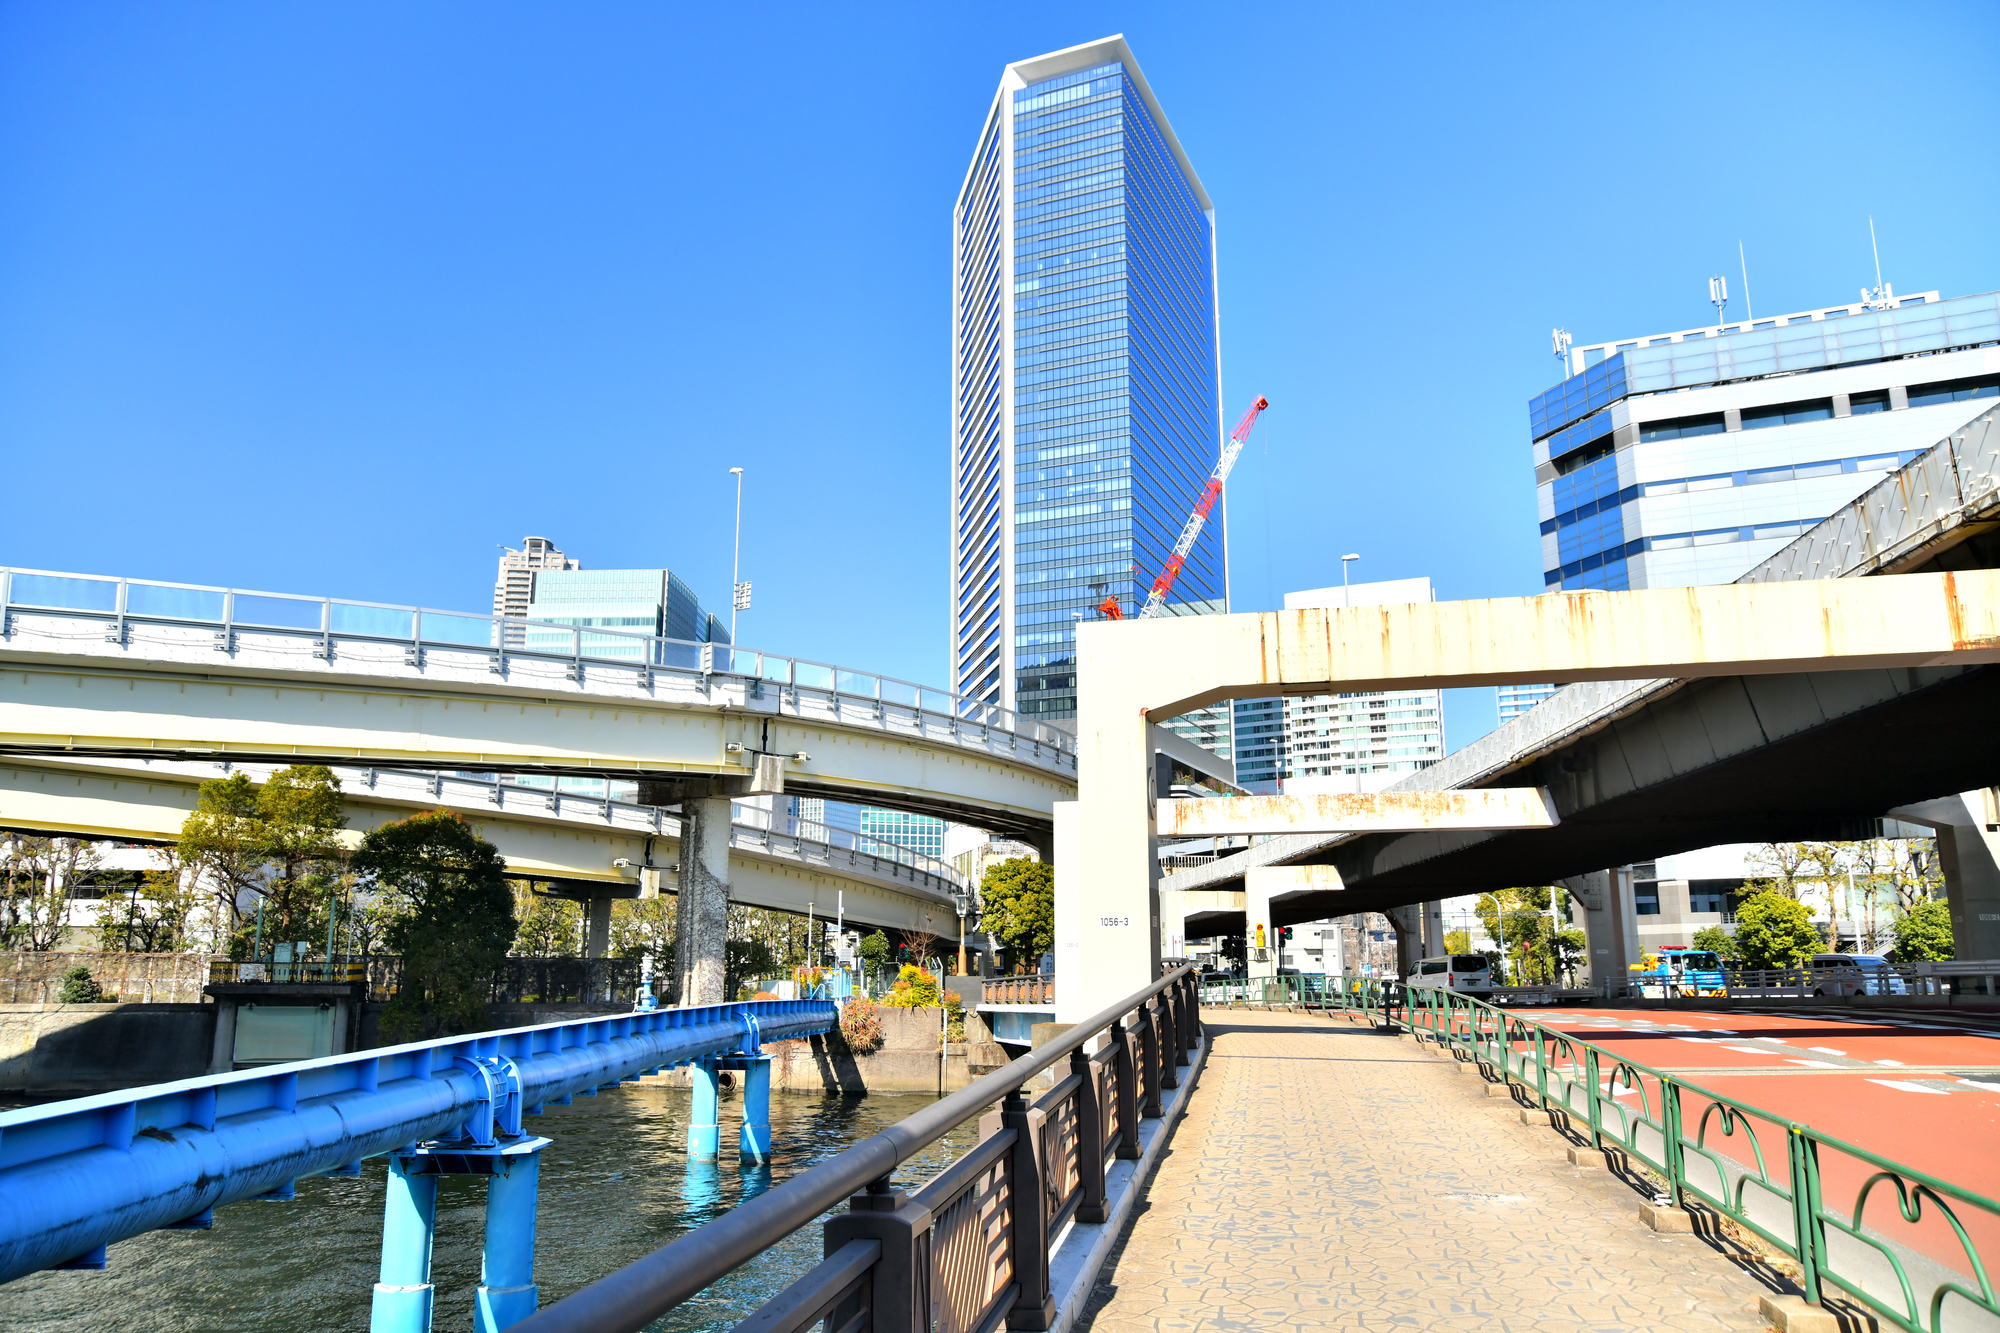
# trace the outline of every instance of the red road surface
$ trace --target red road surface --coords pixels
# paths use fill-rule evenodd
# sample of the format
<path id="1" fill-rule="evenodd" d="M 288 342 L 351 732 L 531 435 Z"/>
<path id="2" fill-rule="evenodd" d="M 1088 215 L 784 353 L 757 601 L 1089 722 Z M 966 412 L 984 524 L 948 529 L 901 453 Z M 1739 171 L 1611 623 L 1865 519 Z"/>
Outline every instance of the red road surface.
<path id="1" fill-rule="evenodd" d="M 1993 1200 L 2000 1200 L 2000 1024 L 1930 1009 L 1895 1017 L 1774 1012 L 1763 1013 L 1581 1008 L 1515 1012 L 1651 1068 L 1680 1073 L 1688 1083 L 1799 1123 Z M 1958 1244 L 1934 1210 L 1914 1228 L 1897 1221 L 1894 1190 L 1878 1184 L 1868 1198 L 1867 1221 L 1962 1271 L 1967 1267 Z M 1875 1169 L 1858 1159 L 1821 1152 L 1823 1199 L 1829 1210 L 1850 1213 L 1857 1193 Z M 1989 1266 L 2000 1257 L 2000 1217 L 1958 1210 Z M 1770 1174 L 1784 1180 L 1785 1146 L 1783 1129 L 1763 1123 L 1755 1128 Z M 1744 1163 L 1755 1162 L 1743 1135 L 1725 1136 L 1715 1115 L 1707 1118 L 1707 1145 Z M 1682 1102 L 1687 1137 L 1696 1138 L 1708 1103 Z M 1619 1101 L 1636 1104 L 1638 1096 L 1625 1093 Z"/>

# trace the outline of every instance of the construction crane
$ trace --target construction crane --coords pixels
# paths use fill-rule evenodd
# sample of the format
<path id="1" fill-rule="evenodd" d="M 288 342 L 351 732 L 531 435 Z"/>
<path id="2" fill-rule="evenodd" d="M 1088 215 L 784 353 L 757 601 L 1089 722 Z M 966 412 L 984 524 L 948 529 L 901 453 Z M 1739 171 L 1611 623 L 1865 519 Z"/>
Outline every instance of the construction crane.
<path id="1" fill-rule="evenodd" d="M 1259 416 L 1268 406 L 1268 400 L 1260 395 L 1233 429 L 1163 569 L 1154 582 L 1148 599 L 1135 618 L 1143 619 L 1155 615 L 1164 604 L 1209 515 L 1220 496 L 1227 478 L 1248 439 Z M 1106 618 L 1121 621 L 1124 617 L 1116 595 L 1105 597 L 1097 609 Z"/>

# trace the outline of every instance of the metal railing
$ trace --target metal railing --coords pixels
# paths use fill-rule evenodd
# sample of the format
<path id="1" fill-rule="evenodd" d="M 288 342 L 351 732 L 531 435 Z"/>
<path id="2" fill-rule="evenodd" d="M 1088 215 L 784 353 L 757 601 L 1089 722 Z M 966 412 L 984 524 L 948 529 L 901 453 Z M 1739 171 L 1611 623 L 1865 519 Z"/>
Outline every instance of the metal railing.
<path id="1" fill-rule="evenodd" d="M 972 1085 L 517 1324 L 517 1333 L 626 1333 L 640 1329 L 774 1244 L 846 1200 L 848 1208 L 824 1220 L 825 1260 L 737 1327 L 762 1333 L 792 1333 L 822 1325 L 831 1333 L 974 1333 L 979 1330 L 1047 1328 L 1054 1315 L 1050 1270 L 1051 1241 L 1070 1219 L 1101 1223 L 1108 1215 L 1105 1181 L 1108 1161 L 1140 1157 L 1139 1123 L 1162 1115 L 1161 1091 L 1179 1087 L 1178 1071 L 1201 1041 L 1191 968 L 1182 967 Z M 978 1146 L 913 1193 L 890 1184 L 895 1167 L 976 1115 L 982 1136 Z M 1052 1087 L 1032 1097 L 1028 1084 L 1045 1070 L 1060 1076 Z"/>
<path id="2" fill-rule="evenodd" d="M 892 708 L 933 715 L 1010 733 L 1073 759 L 1076 747 L 1074 732 L 956 692 L 870 672 L 728 644 L 711 644 L 527 619 L 279 593 L 17 568 L 0 568 L 0 638 L 12 635 L 17 614 L 54 615 L 102 623 L 105 641 L 126 645 L 135 626 L 162 626 L 211 631 L 215 651 L 234 655 L 244 634 L 307 643 L 312 657 L 331 665 L 342 643 L 401 646 L 404 664 L 422 671 L 428 651 L 484 656 L 494 673 L 504 676 L 511 660 L 566 664 L 570 679 L 581 685 L 586 667 L 632 671 L 648 686 L 656 672 L 738 676 L 756 685 L 807 691 L 866 704 L 879 720 Z"/>
<path id="3" fill-rule="evenodd" d="M 276 961 L 267 958 L 259 960 L 210 962 L 209 984 L 298 984 L 341 985 L 365 983 L 368 979 L 368 961 L 360 958 L 311 961 Z"/>
<path id="4" fill-rule="evenodd" d="M 1466 995 L 1369 980 L 1323 991 L 1325 1008 L 1397 1023 L 1491 1070 L 1540 1109 L 1561 1113 L 1574 1132 L 1643 1166 L 1665 1182 L 1666 1201 L 1679 1208 L 1691 1198 L 1746 1229 L 1798 1264 L 1807 1301 L 1839 1295 L 1862 1303 L 1880 1319 L 1912 1333 L 1935 1333 L 1956 1326 L 1990 1327 L 2000 1310 L 1985 1254 L 2000 1252 L 2000 1203 L 1822 1131 Z"/>
<path id="5" fill-rule="evenodd" d="M 1052 1005 L 1054 1001 L 1054 982 L 1052 977 L 1032 976 L 988 978 L 982 981 L 980 1003 L 986 1005 Z"/>

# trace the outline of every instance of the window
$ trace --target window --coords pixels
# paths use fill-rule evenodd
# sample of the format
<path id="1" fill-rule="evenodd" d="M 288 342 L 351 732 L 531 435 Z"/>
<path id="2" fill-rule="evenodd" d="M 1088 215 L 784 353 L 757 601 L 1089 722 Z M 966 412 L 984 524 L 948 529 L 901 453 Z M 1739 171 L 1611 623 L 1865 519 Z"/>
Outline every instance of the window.
<path id="1" fill-rule="evenodd" d="M 1850 395 L 1850 411 L 1852 415 L 1862 415 L 1883 412 L 1890 410 L 1889 393 L 1885 390 Z"/>
<path id="2" fill-rule="evenodd" d="M 1587 446 L 1555 461 L 1556 475 L 1568 475 L 1589 464 L 1613 453 L 1613 443 L 1607 438 L 1595 446 Z"/>
<path id="3" fill-rule="evenodd" d="M 1636 915 L 1644 916 L 1660 914 L 1658 887 L 1658 880 L 1635 881 L 1633 885 Z"/>
<path id="4" fill-rule="evenodd" d="M 1908 403 L 1910 407 L 1934 405 L 1980 398 L 2000 396 L 2000 376 L 1987 376 L 1911 386 L 1908 391 Z"/>
<path id="5" fill-rule="evenodd" d="M 1745 430 L 1829 419 L 1833 416 L 1831 399 L 1820 399 L 1748 409 L 1742 411 L 1742 426 Z"/>
<path id="6" fill-rule="evenodd" d="M 1683 438 L 1723 433 L 1725 426 L 1723 414 L 1717 413 L 1671 419 L 1641 425 L 1640 438 L 1642 442 Z"/>

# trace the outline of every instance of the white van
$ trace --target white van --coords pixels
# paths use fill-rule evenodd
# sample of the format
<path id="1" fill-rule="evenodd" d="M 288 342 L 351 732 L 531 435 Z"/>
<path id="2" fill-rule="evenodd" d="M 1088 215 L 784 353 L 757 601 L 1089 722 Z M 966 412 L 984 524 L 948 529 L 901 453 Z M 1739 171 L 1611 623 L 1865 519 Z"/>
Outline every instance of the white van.
<path id="1" fill-rule="evenodd" d="M 1476 953 L 1421 959 L 1408 974 L 1406 984 L 1409 989 L 1444 989 L 1483 997 L 1491 995 L 1493 987 L 1488 959 Z"/>
<path id="2" fill-rule="evenodd" d="M 1908 994 L 1904 980 L 1887 959 L 1877 955 L 1818 953 L 1810 960 L 1809 967 L 1815 996 L 1886 995 Z"/>

